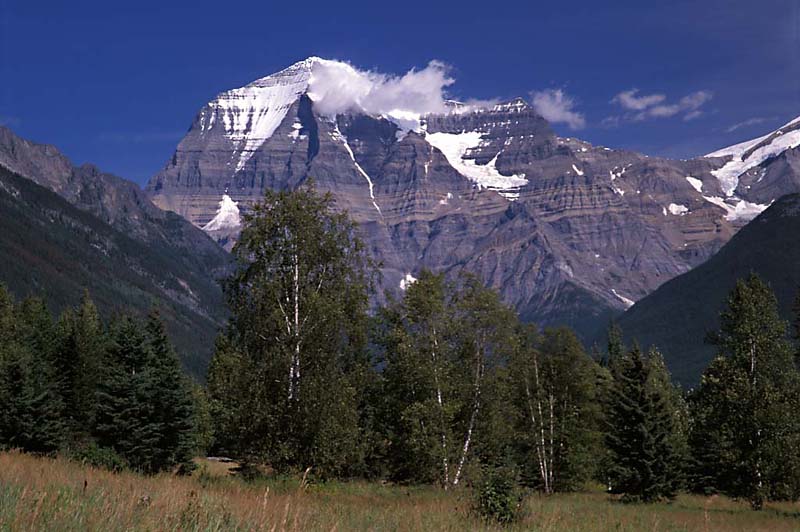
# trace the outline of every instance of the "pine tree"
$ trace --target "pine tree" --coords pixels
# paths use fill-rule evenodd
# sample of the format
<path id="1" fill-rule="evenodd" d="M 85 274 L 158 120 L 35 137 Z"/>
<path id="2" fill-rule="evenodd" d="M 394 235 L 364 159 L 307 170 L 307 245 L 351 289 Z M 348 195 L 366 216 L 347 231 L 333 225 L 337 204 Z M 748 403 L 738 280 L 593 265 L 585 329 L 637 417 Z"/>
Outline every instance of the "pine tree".
<path id="1" fill-rule="evenodd" d="M 675 497 L 677 486 L 675 472 L 677 457 L 673 446 L 674 436 L 673 418 L 668 396 L 658 383 L 663 379 L 661 366 L 646 359 L 637 345 L 621 359 L 614 378 L 613 395 L 607 415 L 608 428 L 606 443 L 611 454 L 610 484 L 613 493 L 623 494 L 625 500 L 646 502 Z"/>
<path id="2" fill-rule="evenodd" d="M 800 443 L 800 425 L 795 414 L 800 401 L 800 379 L 786 335 L 786 324 L 780 319 L 774 294 L 757 276 L 752 275 L 745 281 L 739 281 L 729 297 L 727 307 L 722 313 L 720 331 L 711 338 L 718 348 L 718 355 L 703 376 L 699 387 L 692 400 L 694 426 L 691 440 L 695 466 L 694 480 L 696 489 L 717 489 L 732 496 L 748 499 L 754 509 L 760 509 L 767 500 L 795 498 L 800 494 L 800 456 L 794 451 Z"/>
<path id="3" fill-rule="evenodd" d="M 335 213 L 331 194 L 318 195 L 311 186 L 294 191 L 266 192 L 263 202 L 253 207 L 234 251 L 238 266 L 225 288 L 232 314 L 227 341 L 241 357 L 236 379 L 244 388 L 230 392 L 246 397 L 224 400 L 245 409 L 235 416 L 246 423 L 234 428 L 240 457 L 267 462 L 277 469 L 313 467 L 319 475 L 345 475 L 361 467 L 364 450 L 361 441 L 360 389 L 369 362 L 366 349 L 367 308 L 371 267 L 353 222 L 343 213 Z"/>
<path id="4" fill-rule="evenodd" d="M 195 446 L 194 413 L 190 386 L 181 371 L 177 357 L 167 338 L 163 324 L 156 313 L 152 313 L 144 325 L 129 317 L 118 318 L 111 324 L 107 356 L 104 362 L 104 371 L 98 389 L 96 422 L 93 433 L 101 447 L 112 448 L 133 469 L 150 474 L 180 466 L 184 470 L 189 467 Z"/>

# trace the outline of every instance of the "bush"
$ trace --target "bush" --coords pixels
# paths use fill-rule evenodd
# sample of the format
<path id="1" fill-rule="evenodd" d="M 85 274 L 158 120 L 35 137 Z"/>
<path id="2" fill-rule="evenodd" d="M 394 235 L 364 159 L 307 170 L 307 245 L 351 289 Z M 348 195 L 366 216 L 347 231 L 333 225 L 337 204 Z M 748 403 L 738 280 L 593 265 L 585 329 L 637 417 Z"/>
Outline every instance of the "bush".
<path id="1" fill-rule="evenodd" d="M 111 448 L 98 446 L 95 442 L 90 442 L 69 452 L 68 455 L 71 460 L 95 467 L 101 468 L 116 472 L 126 469 L 128 465 L 124 459 Z"/>
<path id="2" fill-rule="evenodd" d="M 521 493 L 517 485 L 516 473 L 510 468 L 503 467 L 501 468 L 485 468 L 481 482 L 476 486 L 475 499 L 475 511 L 484 519 L 504 524 L 508 524 L 521 518 Z"/>

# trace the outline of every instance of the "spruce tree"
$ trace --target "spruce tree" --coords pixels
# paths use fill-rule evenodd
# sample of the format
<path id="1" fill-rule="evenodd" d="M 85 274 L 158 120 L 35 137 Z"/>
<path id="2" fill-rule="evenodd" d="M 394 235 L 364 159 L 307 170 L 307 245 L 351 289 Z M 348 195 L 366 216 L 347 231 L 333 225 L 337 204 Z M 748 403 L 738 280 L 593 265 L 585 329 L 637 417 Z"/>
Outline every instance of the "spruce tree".
<path id="1" fill-rule="evenodd" d="M 673 419 L 669 398 L 660 384 L 663 365 L 653 364 L 636 346 L 622 358 L 614 377 L 613 394 L 607 415 L 608 431 L 606 435 L 606 443 L 611 455 L 610 478 L 611 492 L 623 495 L 624 500 L 649 502 L 674 497 L 678 487 L 675 473 L 676 453 L 674 448 Z"/>
<path id="2" fill-rule="evenodd" d="M 150 358 L 148 370 L 149 377 L 147 385 L 152 395 L 150 399 L 153 409 L 153 417 L 148 422 L 157 426 L 157 437 L 154 444 L 155 450 L 150 469 L 155 470 L 165 470 L 179 465 L 183 472 L 191 470 L 193 454 L 196 448 L 195 413 L 191 384 L 183 373 L 176 352 L 168 340 L 164 326 L 157 311 L 153 310 L 148 317 L 145 329 Z"/>
<path id="3" fill-rule="evenodd" d="M 97 309 L 86 291 L 77 310 L 66 310 L 60 317 L 58 325 L 58 344 L 55 350 L 54 366 L 59 378 L 59 389 L 64 401 L 65 416 L 74 437 L 80 440 L 85 438 L 89 429 L 92 425 L 96 407 L 96 389 L 98 384 L 104 351 L 105 334 Z"/>
<path id="4" fill-rule="evenodd" d="M 93 434 L 100 446 L 112 449 L 124 459 L 131 468 L 145 472 L 149 472 L 151 452 L 157 437 L 145 421 L 152 416 L 152 407 L 147 404 L 146 386 L 149 353 L 146 344 L 146 339 L 139 324 L 129 317 L 117 317 L 109 326 L 108 348 L 103 364 L 103 370 L 97 392 L 97 407 Z"/>
<path id="5" fill-rule="evenodd" d="M 66 436 L 66 428 L 63 421 L 64 407 L 52 361 L 53 347 L 55 343 L 52 319 L 42 300 L 30 298 L 15 306 L 13 300 L 4 288 L 0 287 L 0 372 L 0 446 L 20 449 L 31 452 L 43 453 L 56 451 L 62 444 Z"/>

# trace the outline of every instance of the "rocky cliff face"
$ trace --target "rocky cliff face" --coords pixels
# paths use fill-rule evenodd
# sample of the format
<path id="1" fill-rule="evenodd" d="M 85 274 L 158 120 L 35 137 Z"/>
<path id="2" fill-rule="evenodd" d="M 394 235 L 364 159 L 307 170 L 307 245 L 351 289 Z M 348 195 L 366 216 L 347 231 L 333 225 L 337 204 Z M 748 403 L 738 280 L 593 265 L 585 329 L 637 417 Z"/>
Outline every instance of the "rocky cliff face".
<path id="1" fill-rule="evenodd" d="M 611 314 L 623 310 L 667 280 L 706 260 L 744 224 L 783 192 L 798 190 L 798 161 L 792 129 L 735 150 L 689 161 L 664 160 L 557 136 L 546 121 L 521 99 L 470 112 L 457 105 L 449 113 L 419 117 L 418 127 L 406 132 L 393 119 L 352 110 L 333 117 L 319 113 L 308 85 L 320 60 L 311 58 L 247 86 L 222 93 L 200 111 L 166 167 L 152 178 L 146 189 L 158 207 L 177 212 L 231 246 L 238 228 L 229 223 L 221 234 L 213 220 L 222 214 L 221 200 L 227 195 L 243 211 L 259 199 L 264 188 L 293 188 L 313 177 L 319 188 L 333 192 L 339 208 L 346 209 L 360 225 L 372 253 L 383 265 L 382 289 L 399 290 L 402 280 L 424 268 L 456 274 L 460 269 L 475 272 L 495 288 L 527 318 L 544 324 L 567 323 L 587 333 Z"/>

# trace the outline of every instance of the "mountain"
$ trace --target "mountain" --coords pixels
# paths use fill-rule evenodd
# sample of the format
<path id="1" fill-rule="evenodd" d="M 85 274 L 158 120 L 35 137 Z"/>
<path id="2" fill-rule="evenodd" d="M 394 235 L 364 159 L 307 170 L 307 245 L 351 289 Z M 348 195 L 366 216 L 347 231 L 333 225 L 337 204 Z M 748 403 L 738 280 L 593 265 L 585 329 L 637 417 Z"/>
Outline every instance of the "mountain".
<path id="1" fill-rule="evenodd" d="M 618 322 L 629 342 L 636 338 L 643 346 L 656 345 L 661 350 L 675 378 L 686 385 L 694 385 L 714 354 L 714 347 L 703 342 L 707 332 L 719 329 L 719 314 L 725 305 L 727 296 L 737 281 L 754 272 L 768 282 L 778 298 L 781 314 L 788 322 L 792 317 L 791 307 L 800 287 L 800 248 L 795 244 L 800 230 L 800 194 L 791 194 L 778 199 L 765 211 L 739 231 L 722 249 L 705 263 L 690 271 L 671 280 L 637 303 L 619 318 Z"/>
<path id="2" fill-rule="evenodd" d="M 669 160 L 590 144 L 579 139 L 557 136 L 545 119 L 522 99 L 481 107 L 444 101 L 437 111 L 421 114 L 399 104 L 385 112 L 370 111 L 358 102 L 331 112 L 329 95 L 342 96 L 370 81 L 349 65 L 312 57 L 240 88 L 221 93 L 200 110 L 166 166 L 151 179 L 146 188 L 156 206 L 180 214 L 230 248 L 237 236 L 239 215 L 261 197 L 264 188 L 294 188 L 311 178 L 359 223 L 371 252 L 382 265 L 382 289 L 394 291 L 423 267 L 452 274 L 465 269 L 477 273 L 526 318 L 544 324 L 567 323 L 587 337 L 608 320 L 668 280 L 706 261 L 745 224 L 782 193 L 799 190 L 793 124 L 740 150 L 689 160 Z"/>
<path id="3" fill-rule="evenodd" d="M 154 304 L 160 308 L 170 335 L 182 356 L 185 366 L 197 376 L 203 375 L 212 350 L 217 330 L 224 324 L 225 313 L 217 278 L 226 272 L 230 258 L 211 238 L 179 216 L 158 209 L 135 184 L 102 172 L 90 165 L 75 167 L 56 148 L 21 139 L 5 128 L 0 127 L 0 247 L 6 259 L 0 271 L 0 279 L 18 296 L 43 295 L 54 311 L 76 304 L 86 288 L 105 315 L 118 311 L 132 311 L 144 315 Z"/>

